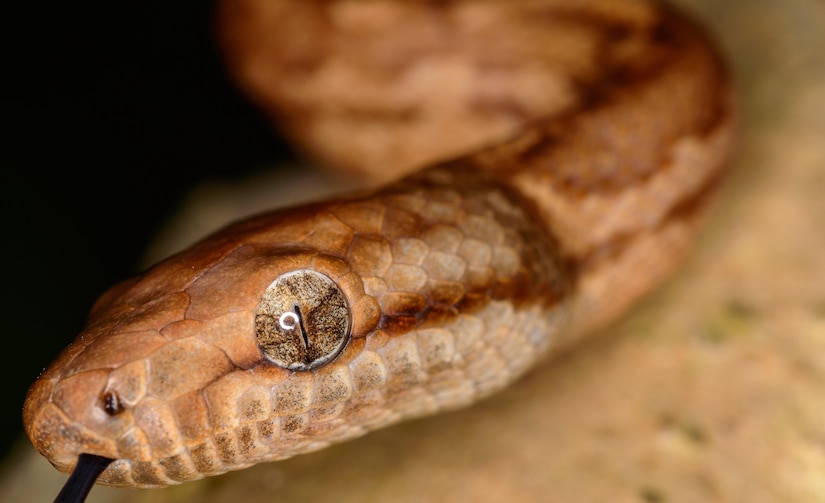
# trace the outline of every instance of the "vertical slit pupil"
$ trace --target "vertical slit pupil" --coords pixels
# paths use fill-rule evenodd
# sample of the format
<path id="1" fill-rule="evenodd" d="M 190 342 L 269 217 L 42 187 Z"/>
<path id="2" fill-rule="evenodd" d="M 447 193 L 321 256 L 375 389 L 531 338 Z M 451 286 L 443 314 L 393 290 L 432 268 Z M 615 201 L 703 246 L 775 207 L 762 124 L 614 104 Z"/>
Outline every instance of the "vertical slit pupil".
<path id="1" fill-rule="evenodd" d="M 304 344 L 304 346 L 308 353 L 310 345 L 304 323 L 303 317 L 298 304 L 294 304 L 294 311 L 297 317 L 298 321 L 298 327 L 300 331 Z"/>

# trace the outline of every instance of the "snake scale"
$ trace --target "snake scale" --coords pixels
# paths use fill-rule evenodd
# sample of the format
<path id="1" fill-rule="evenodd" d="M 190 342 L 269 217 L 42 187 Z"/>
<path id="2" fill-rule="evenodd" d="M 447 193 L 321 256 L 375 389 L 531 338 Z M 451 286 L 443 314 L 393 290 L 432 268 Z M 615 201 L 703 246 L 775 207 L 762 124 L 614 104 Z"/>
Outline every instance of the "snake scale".
<path id="1" fill-rule="evenodd" d="M 23 410 L 26 433 L 35 447 L 60 471 L 72 471 L 82 453 L 112 460 L 98 478 L 103 484 L 142 488 L 166 486 L 305 453 L 407 419 L 465 406 L 509 385 L 536 364 L 609 322 L 671 273 L 688 251 L 732 150 L 736 128 L 735 96 L 723 59 L 700 27 L 671 8 L 654 3 L 581 0 L 354 1 L 229 0 L 219 5 L 217 29 L 228 67 L 241 88 L 303 149 L 327 163 L 381 181 L 376 187 L 325 201 L 263 214 L 235 223 L 106 292 L 93 307 L 85 329 L 31 385 Z"/>

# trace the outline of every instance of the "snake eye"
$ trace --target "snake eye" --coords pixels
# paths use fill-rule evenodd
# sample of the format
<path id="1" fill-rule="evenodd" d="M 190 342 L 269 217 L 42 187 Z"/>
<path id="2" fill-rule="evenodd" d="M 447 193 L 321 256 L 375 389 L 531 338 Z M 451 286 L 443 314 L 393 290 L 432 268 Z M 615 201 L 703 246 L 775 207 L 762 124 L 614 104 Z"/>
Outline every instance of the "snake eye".
<path id="1" fill-rule="evenodd" d="M 111 416 L 115 416 L 124 410 L 124 406 L 119 396 L 116 392 L 112 391 L 106 391 L 102 397 L 103 401 L 103 408 L 106 413 Z"/>
<path id="2" fill-rule="evenodd" d="M 257 308 L 255 322 L 257 339 L 262 352 L 269 361 L 291 370 L 310 370 L 327 364 L 339 354 L 349 340 L 350 330 L 350 311 L 345 296 L 337 284 L 327 276 L 312 270 L 297 270 L 279 276 L 267 287 Z"/>

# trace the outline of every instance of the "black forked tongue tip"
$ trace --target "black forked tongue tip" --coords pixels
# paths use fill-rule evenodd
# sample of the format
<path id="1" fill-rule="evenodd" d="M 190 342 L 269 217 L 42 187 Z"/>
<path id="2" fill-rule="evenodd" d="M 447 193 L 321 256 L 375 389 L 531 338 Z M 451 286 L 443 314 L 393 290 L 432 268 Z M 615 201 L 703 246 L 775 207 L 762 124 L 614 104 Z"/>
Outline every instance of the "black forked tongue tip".
<path id="1" fill-rule="evenodd" d="M 79 455 L 78 463 L 64 486 L 53 503 L 83 503 L 99 475 L 115 460 L 105 457 L 84 453 Z"/>

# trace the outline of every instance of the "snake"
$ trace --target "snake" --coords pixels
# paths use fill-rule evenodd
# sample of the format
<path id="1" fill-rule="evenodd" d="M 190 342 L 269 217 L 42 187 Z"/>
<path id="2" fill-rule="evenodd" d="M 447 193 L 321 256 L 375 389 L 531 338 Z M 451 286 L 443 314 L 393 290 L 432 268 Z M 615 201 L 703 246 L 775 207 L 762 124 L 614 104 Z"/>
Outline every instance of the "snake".
<path id="1" fill-rule="evenodd" d="M 309 157 L 375 183 L 342 195 L 266 212 L 237 221 L 106 291 L 94 304 L 82 333 L 32 382 L 23 406 L 24 429 L 33 446 L 63 473 L 94 464 L 90 482 L 133 488 L 165 487 L 310 452 L 403 421 L 471 405 L 517 381 L 532 368 L 605 327 L 674 273 L 692 248 L 732 157 L 738 127 L 735 86 L 720 49 L 700 23 L 669 5 L 642 1 L 552 0 L 357 1 L 351 0 L 238 0 L 219 3 L 215 32 L 230 75 L 252 102 Z"/>

